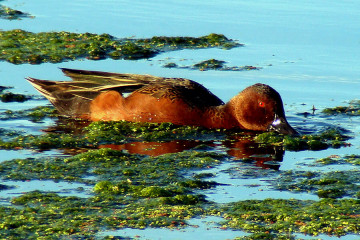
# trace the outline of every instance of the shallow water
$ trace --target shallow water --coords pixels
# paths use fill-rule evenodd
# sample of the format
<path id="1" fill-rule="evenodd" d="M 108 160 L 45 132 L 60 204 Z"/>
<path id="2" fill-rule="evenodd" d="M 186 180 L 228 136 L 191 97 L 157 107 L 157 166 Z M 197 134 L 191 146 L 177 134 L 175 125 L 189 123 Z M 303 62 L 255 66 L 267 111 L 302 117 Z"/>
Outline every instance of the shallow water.
<path id="1" fill-rule="evenodd" d="M 317 151 L 285 152 L 279 167 L 281 171 L 290 170 L 314 170 L 310 163 L 317 159 L 333 155 L 360 154 L 360 117 L 326 116 L 320 113 L 323 108 L 346 105 L 349 100 L 359 99 L 360 81 L 359 55 L 360 35 L 358 29 L 360 6 L 357 1 L 304 1 L 300 2 L 286 1 L 195 1 L 187 3 L 176 1 L 134 1 L 96 0 L 92 1 L 76 0 L 59 2 L 42 0 L 34 1 L 12 0 L 1 3 L 31 14 L 36 18 L 17 21 L 0 20 L 0 29 L 7 30 L 19 28 L 32 32 L 57 31 L 108 33 L 117 37 L 186 36 L 200 36 L 215 32 L 237 40 L 246 46 L 229 50 L 212 49 L 166 52 L 148 60 L 126 61 L 127 60 L 76 61 L 54 64 L 31 65 L 27 64 L 15 65 L 5 62 L 0 62 L 0 85 L 13 86 L 12 91 L 16 93 L 39 94 L 23 79 L 28 76 L 44 79 L 65 80 L 59 67 L 156 75 L 166 77 L 182 77 L 194 80 L 204 85 L 223 100 L 227 101 L 245 87 L 258 82 L 269 84 L 281 93 L 289 121 L 293 127 L 304 133 L 319 131 L 328 125 L 341 127 L 351 131 L 350 147 Z M 275 191 L 269 187 L 267 180 L 273 178 L 276 174 L 254 179 L 247 179 L 221 171 L 235 166 L 236 162 L 213 169 L 219 172 L 215 180 L 228 185 L 205 191 L 208 199 L 217 202 L 229 202 L 248 199 L 283 198 L 318 199 L 313 194 L 299 194 Z M 168 69 L 161 66 L 166 62 L 175 62 L 179 64 L 190 64 L 216 57 L 216 59 L 227 61 L 229 65 L 251 65 L 262 68 L 257 71 L 228 72 L 222 71 L 199 71 L 184 69 Z M 1 128 L 22 130 L 32 134 L 40 134 L 42 129 L 52 125 L 52 121 L 37 123 L 21 120 L 17 121 L 0 121 Z M 1 194 L 34 190 L 37 185 L 39 190 L 54 189 L 61 192 L 70 185 L 34 182 L 30 189 L 25 183 L 17 182 L 18 190 L 1 191 Z M 60 152 L 37 153 L 28 151 L 10 151 L 0 150 L 0 161 L 16 158 L 23 158 L 40 154 L 55 155 Z M 0 103 L 0 112 L 8 109 L 17 110 L 48 104 L 44 99 L 22 103 Z M 354 168 L 355 167 L 332 165 L 315 169 L 318 171 L 330 171 Z M 144 234 L 144 238 L 153 238 L 153 231 L 158 231 L 170 237 L 174 233 L 159 229 L 149 231 L 149 235 Z M 311 113 L 313 106 L 319 110 L 305 118 L 301 113 L 307 112 Z M 191 237 L 199 232 L 193 232 L 182 237 Z M 220 140 L 218 148 L 226 148 Z M 332 239 L 323 235 L 323 239 Z"/>

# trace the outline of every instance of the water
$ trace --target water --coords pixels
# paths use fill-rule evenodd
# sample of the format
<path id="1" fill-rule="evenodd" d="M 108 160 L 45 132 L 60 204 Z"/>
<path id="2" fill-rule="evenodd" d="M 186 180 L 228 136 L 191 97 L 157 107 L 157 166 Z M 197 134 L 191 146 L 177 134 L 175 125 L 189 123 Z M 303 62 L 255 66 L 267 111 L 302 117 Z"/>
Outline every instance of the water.
<path id="1" fill-rule="evenodd" d="M 127 61 L 123 60 L 75 61 L 57 64 L 21 65 L 0 62 L 0 85 L 13 86 L 16 93 L 39 94 L 23 79 L 28 76 L 44 79 L 60 80 L 65 79 L 58 67 L 99 70 L 104 71 L 146 74 L 167 77 L 182 77 L 194 80 L 204 85 L 223 100 L 227 101 L 245 87 L 258 82 L 266 83 L 278 90 L 283 99 L 289 122 L 297 129 L 318 129 L 327 124 L 342 127 L 351 131 L 354 138 L 348 141 L 353 145 L 345 148 L 317 151 L 286 152 L 280 165 L 280 170 L 312 170 L 310 163 L 316 159 L 333 155 L 360 154 L 360 117 L 325 117 L 319 113 L 323 108 L 344 105 L 350 100 L 359 99 L 360 81 L 360 34 L 358 30 L 360 19 L 360 6 L 357 1 L 341 1 L 331 2 L 322 0 L 316 1 L 238 1 L 231 0 L 221 1 L 162 1 L 94 0 L 90 2 L 82 0 L 62 1 L 51 1 L 39 0 L 33 1 L 14 0 L 1 3 L 32 14 L 36 18 L 17 21 L 0 20 L 0 29 L 7 30 L 19 28 L 32 32 L 57 31 L 108 33 L 117 37 L 127 37 L 134 36 L 139 38 L 157 36 L 202 36 L 213 32 L 221 33 L 246 45 L 230 50 L 210 49 L 193 51 L 187 50 L 163 53 L 150 60 Z M 263 179 L 240 179 L 225 173 L 219 173 L 216 180 L 230 185 L 206 192 L 209 200 L 220 202 L 228 202 L 247 199 L 261 199 L 278 196 L 278 192 L 271 189 Z M 161 67 L 166 62 L 187 63 L 191 64 L 214 57 L 217 59 L 227 61 L 229 65 L 251 65 L 263 68 L 258 71 L 231 72 L 215 71 L 195 71 L 183 69 L 169 69 Z M 20 129 L 32 133 L 39 133 L 53 122 L 38 123 L 9 121 L 0 123 L 1 128 Z M 20 104 L 0 103 L 0 110 L 11 109 L 25 109 L 40 105 L 46 105 L 47 101 L 31 101 Z M 26 151 L 9 151 L 1 150 L 1 160 L 33 156 L 37 153 Z M 280 197 L 287 198 L 314 199 L 318 198 L 310 194 L 281 193 Z M 310 112 L 314 105 L 318 110 L 314 115 L 306 118 L 298 114 L 304 112 Z M 51 188 L 61 190 L 69 185 L 51 184 Z M 335 166 L 330 166 L 319 170 L 326 171 L 339 169 Z M 154 236 L 151 231 L 160 232 L 169 230 L 149 230 L 147 237 Z M 258 184 L 258 187 L 248 187 L 249 184 Z M 43 183 L 38 183 L 40 188 L 44 188 Z M 33 184 L 28 190 L 36 189 Z M 224 169 L 231 166 L 222 165 Z M 25 184 L 21 189 L 25 191 Z"/>

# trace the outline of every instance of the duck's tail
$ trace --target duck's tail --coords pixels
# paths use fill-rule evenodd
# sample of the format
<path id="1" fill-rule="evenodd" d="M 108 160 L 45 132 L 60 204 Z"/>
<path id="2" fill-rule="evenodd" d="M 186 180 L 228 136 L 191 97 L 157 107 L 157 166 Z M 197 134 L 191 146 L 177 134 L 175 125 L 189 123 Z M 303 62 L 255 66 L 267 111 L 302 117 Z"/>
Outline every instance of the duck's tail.
<path id="1" fill-rule="evenodd" d="M 113 73 L 107 72 L 81 70 L 61 68 L 65 75 L 71 78 L 74 81 L 58 81 L 42 80 L 29 77 L 27 80 L 56 107 L 60 114 L 72 117 L 88 118 L 91 101 L 97 97 L 102 92 L 110 90 L 114 90 L 122 93 L 130 93 L 150 83 L 164 80 L 164 78 L 147 75 Z"/>
<path id="2" fill-rule="evenodd" d="M 87 91 L 86 94 L 84 92 L 82 95 L 76 94 L 76 88 L 74 88 L 66 82 L 58 82 L 46 80 L 41 80 L 29 77 L 27 79 L 34 87 L 37 90 L 43 95 L 55 106 L 59 113 L 59 114 L 70 117 L 87 119 L 89 118 L 90 104 L 92 99 L 96 97 L 97 93 L 91 91 Z"/>

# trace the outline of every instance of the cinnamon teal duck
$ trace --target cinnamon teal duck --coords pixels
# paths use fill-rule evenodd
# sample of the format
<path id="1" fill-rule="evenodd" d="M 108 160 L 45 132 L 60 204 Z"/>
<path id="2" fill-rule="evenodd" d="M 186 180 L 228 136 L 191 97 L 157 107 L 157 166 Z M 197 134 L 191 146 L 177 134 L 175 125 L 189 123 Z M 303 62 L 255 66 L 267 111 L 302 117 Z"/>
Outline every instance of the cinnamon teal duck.
<path id="1" fill-rule="evenodd" d="M 28 81 L 54 105 L 60 114 L 68 117 L 86 119 L 92 121 L 114 121 L 123 120 L 137 122 L 169 122 L 179 125 L 186 125 L 201 126 L 207 128 L 219 128 L 230 129 L 234 128 L 258 131 L 277 131 L 283 134 L 298 134 L 289 124 L 286 119 L 282 99 L 278 92 L 268 85 L 258 83 L 248 87 L 235 96 L 226 104 L 202 85 L 191 80 L 180 78 L 167 78 L 145 75 L 113 73 L 96 71 L 79 70 L 62 68 L 62 72 L 73 80 L 71 81 L 59 81 L 41 80 L 28 77 Z"/>

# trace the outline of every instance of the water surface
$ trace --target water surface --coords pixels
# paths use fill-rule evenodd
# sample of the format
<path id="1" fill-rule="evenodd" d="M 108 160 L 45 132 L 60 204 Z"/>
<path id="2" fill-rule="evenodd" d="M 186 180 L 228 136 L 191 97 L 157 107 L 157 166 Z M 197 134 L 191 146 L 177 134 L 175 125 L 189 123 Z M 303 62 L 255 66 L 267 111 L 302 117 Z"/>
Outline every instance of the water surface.
<path id="1" fill-rule="evenodd" d="M 16 65 L 0 61 L 0 85 L 13 86 L 16 93 L 39 94 L 23 79 L 28 76 L 44 79 L 64 80 L 60 67 L 143 74 L 149 74 L 166 77 L 182 77 L 191 79 L 203 84 L 223 100 L 227 101 L 245 87 L 258 82 L 266 83 L 278 90 L 283 99 L 290 124 L 300 131 L 319 131 L 326 126 L 337 126 L 350 130 L 353 137 L 349 142 L 353 145 L 345 148 L 317 151 L 285 152 L 279 167 L 280 171 L 314 169 L 307 164 L 317 159 L 333 155 L 360 154 L 360 117 L 328 116 L 321 114 L 322 108 L 348 104 L 350 100 L 359 99 L 360 81 L 360 34 L 358 30 L 360 19 L 360 6 L 357 1 L 275 1 L 198 1 L 185 2 L 177 1 L 157 1 L 95 0 L 90 2 L 82 0 L 62 1 L 49 1 L 41 0 L 33 1 L 13 0 L 1 3 L 31 14 L 36 18 L 17 21 L 0 20 L 0 29 L 7 30 L 18 28 L 33 32 L 58 31 L 108 33 L 117 37 L 135 37 L 140 38 L 156 36 L 202 36 L 213 32 L 221 33 L 246 45 L 230 50 L 213 49 L 199 50 L 186 50 L 163 53 L 149 60 L 128 61 L 124 60 L 80 61 L 71 61 L 58 64 Z M 269 178 L 245 179 L 238 176 L 232 176 L 221 171 L 237 164 L 221 165 L 216 181 L 229 185 L 205 192 L 209 200 L 217 202 L 228 202 L 248 199 L 281 198 L 318 199 L 316 195 L 306 194 L 280 193 L 270 188 L 267 182 Z M 250 65 L 262 68 L 257 71 L 227 72 L 221 71 L 199 71 L 184 69 L 169 69 L 162 67 L 163 62 L 194 63 L 212 58 L 226 61 L 231 65 Z M 0 121 L 0 128 L 20 129 L 26 132 L 40 134 L 42 129 L 52 125 L 52 121 L 37 123 L 26 121 Z M 7 109 L 18 110 L 48 104 L 46 100 L 21 103 L 0 103 L 1 112 Z M 39 153 L 27 151 L 9 151 L 1 150 L 0 161 L 35 156 Z M 18 181 L 19 191 L 34 190 L 33 184 L 30 189 Z M 328 166 L 316 171 L 338 170 L 338 166 Z M 49 186 L 58 190 L 70 187 L 59 184 Z M 305 118 L 301 113 L 310 112 L 313 107 L 319 109 Z M 151 230 L 144 238 L 154 238 L 154 232 L 163 230 Z M 47 190 L 43 183 L 38 185 L 39 190 Z M 195 231 L 185 237 L 199 234 Z M 257 187 L 248 187 L 254 183 Z M 134 236 L 140 233 L 130 233 Z"/>

